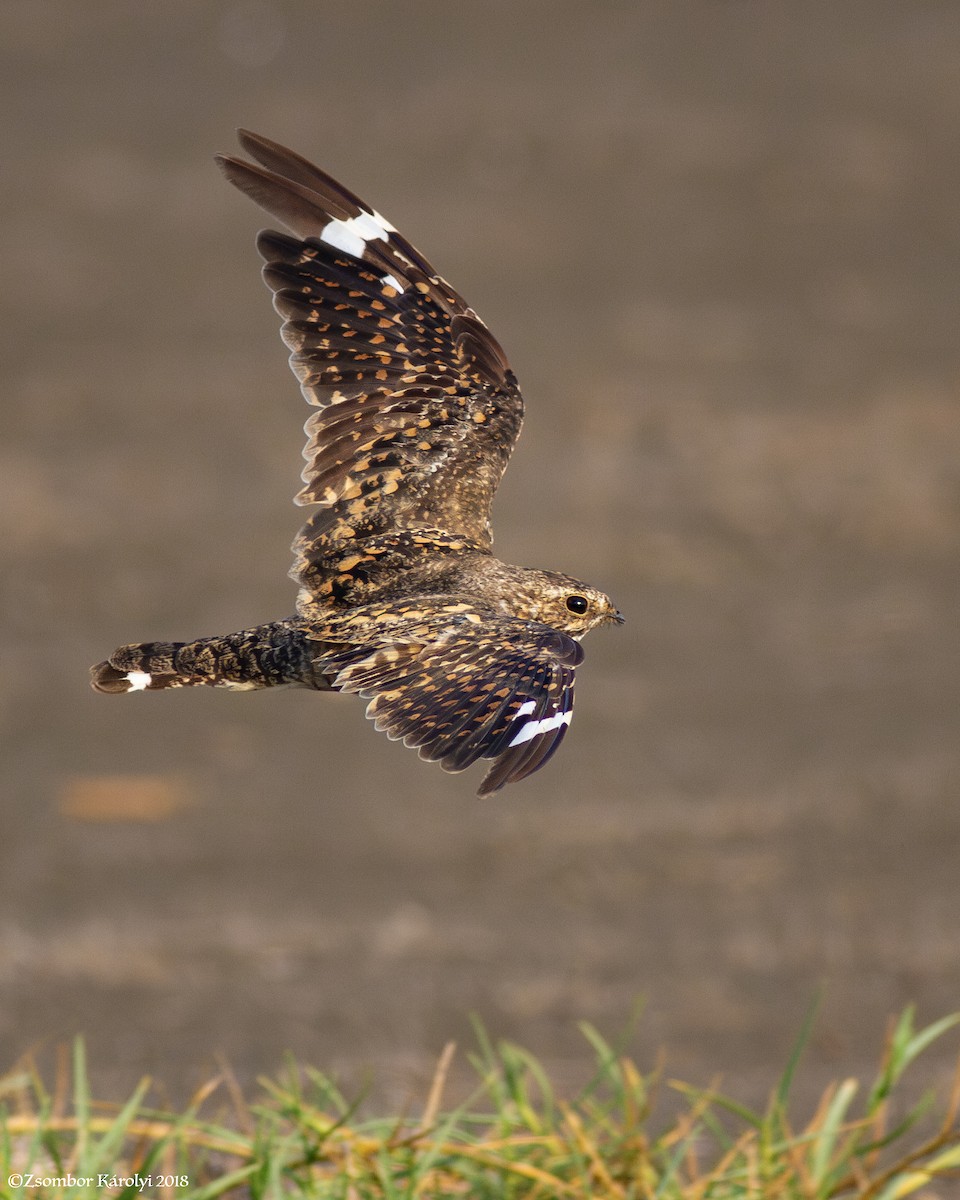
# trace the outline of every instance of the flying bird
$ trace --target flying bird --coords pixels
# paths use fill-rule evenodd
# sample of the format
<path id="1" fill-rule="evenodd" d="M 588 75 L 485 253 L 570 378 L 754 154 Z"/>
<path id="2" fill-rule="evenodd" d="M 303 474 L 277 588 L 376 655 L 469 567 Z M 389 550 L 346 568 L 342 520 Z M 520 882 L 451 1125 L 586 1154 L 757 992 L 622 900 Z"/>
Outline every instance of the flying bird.
<path id="1" fill-rule="evenodd" d="M 524 405 L 516 379 L 500 346 L 477 314 L 384 217 L 303 157 L 261 136 L 240 130 L 239 143 L 254 162 L 228 155 L 216 160 L 225 177 L 294 235 L 264 230 L 256 240 L 294 372 L 313 411 L 306 423 L 304 484 L 295 503 L 316 507 L 294 541 L 292 576 L 299 585 L 295 616 L 229 634 L 185 642 L 149 642 L 121 647 L 91 671 L 93 688 L 103 693 L 123 693 L 202 685 L 241 691 L 288 685 L 359 694 L 376 728 L 454 773 L 481 759 L 491 763 L 478 792 L 486 796 L 542 767 L 557 749 L 572 719 L 575 671 L 584 656 L 579 640 L 593 628 L 624 619 L 605 593 L 560 573 L 508 565 L 492 555 L 491 503 L 520 431 Z"/>

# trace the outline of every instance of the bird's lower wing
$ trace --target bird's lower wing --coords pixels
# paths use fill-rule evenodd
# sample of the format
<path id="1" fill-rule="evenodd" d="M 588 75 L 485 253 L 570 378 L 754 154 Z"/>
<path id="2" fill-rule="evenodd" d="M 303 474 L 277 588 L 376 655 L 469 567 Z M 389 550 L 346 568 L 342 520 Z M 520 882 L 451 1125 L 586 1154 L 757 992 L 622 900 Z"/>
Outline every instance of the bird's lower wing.
<path id="1" fill-rule="evenodd" d="M 575 668 L 583 656 L 578 642 L 547 626 L 479 610 L 446 597 L 420 597 L 389 607 L 373 605 L 353 610 L 348 617 L 317 632 L 317 668 L 333 677 L 333 687 L 369 698 L 367 713 L 377 729 L 419 751 L 421 757 L 456 773 L 479 759 L 494 760 L 478 793 L 484 797 L 544 766 L 558 747 L 572 719 Z"/>

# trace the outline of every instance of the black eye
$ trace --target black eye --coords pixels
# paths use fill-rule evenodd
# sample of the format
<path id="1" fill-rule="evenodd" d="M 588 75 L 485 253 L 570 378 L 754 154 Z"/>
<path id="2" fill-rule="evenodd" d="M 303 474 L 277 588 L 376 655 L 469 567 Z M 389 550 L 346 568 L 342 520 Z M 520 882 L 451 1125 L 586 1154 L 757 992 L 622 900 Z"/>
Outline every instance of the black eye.
<path id="1" fill-rule="evenodd" d="M 586 612 L 589 606 L 588 600 L 583 596 L 574 594 L 566 597 L 566 606 L 571 612 L 582 615 Z"/>

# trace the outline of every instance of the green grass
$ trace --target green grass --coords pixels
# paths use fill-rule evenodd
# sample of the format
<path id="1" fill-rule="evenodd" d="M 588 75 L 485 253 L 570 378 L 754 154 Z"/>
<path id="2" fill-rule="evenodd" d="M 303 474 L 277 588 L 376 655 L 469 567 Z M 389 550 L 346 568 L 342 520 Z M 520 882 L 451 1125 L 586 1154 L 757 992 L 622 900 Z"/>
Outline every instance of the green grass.
<path id="1" fill-rule="evenodd" d="M 813 1018 L 812 1014 L 765 1108 L 754 1112 L 729 1097 L 663 1079 L 659 1071 L 646 1074 L 588 1025 L 581 1028 L 595 1055 L 595 1071 L 581 1092 L 567 1101 L 556 1095 L 542 1066 L 526 1051 L 510 1043 L 492 1044 L 479 1026 L 475 1094 L 461 1107 L 445 1110 L 442 1096 L 454 1047 L 444 1051 L 422 1112 L 370 1119 L 348 1102 L 329 1077 L 313 1069 L 290 1066 L 277 1081 L 261 1081 L 262 1095 L 250 1105 L 229 1077 L 211 1081 L 182 1114 L 155 1111 L 147 1102 L 148 1080 L 120 1108 L 92 1101 L 82 1040 L 75 1042 L 71 1062 L 58 1072 L 51 1092 L 30 1064 L 0 1079 L 0 1196 L 84 1197 L 149 1195 L 206 1198 L 229 1196 L 398 1200 L 415 1197 L 467 1197 L 485 1200 L 576 1198 L 595 1200 L 736 1200 L 741 1197 L 868 1197 L 874 1200 L 944 1196 L 947 1180 L 960 1177 L 960 1068 L 950 1096 L 907 1099 L 901 1077 L 913 1061 L 960 1020 L 960 1013 L 917 1031 L 909 1008 L 890 1030 L 876 1078 L 866 1087 L 849 1078 L 829 1086 L 812 1116 L 798 1124 L 791 1114 L 791 1088 Z M 667 1088 L 679 1095 L 681 1114 L 670 1122 L 656 1117 L 655 1104 Z M 203 1113 L 229 1100 L 229 1116 L 209 1120 Z"/>

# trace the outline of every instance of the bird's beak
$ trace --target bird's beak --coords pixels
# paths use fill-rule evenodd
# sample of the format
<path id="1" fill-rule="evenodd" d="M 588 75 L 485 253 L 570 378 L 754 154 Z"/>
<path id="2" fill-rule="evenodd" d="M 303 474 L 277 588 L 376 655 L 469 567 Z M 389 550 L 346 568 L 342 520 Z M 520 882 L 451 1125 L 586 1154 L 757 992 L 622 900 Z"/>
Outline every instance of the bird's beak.
<path id="1" fill-rule="evenodd" d="M 625 624 L 625 617 L 618 611 L 620 610 L 615 610 L 612 615 L 610 619 L 616 623 L 620 625 Z"/>

